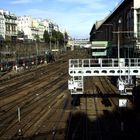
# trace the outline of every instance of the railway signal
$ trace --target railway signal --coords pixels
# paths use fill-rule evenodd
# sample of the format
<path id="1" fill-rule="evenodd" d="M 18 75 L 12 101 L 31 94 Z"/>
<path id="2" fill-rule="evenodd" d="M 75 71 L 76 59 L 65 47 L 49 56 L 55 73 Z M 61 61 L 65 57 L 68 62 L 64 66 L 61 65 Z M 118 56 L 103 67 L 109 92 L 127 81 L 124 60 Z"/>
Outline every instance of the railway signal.
<path id="1" fill-rule="evenodd" d="M 87 76 L 118 76 L 118 90 L 120 95 L 132 95 L 132 91 L 135 85 L 135 84 L 133 81 L 132 76 L 136 76 L 140 75 L 140 59 L 138 58 L 131 58 L 127 59 L 123 58 L 115 59 L 104 59 L 98 58 L 100 59 L 70 59 L 69 62 L 69 70 L 70 80 L 68 80 L 68 87 L 71 92 L 72 95 L 79 94 L 84 94 L 84 77 Z M 120 106 L 123 106 L 124 100 L 120 100 Z M 127 105 L 126 103 L 124 106 Z"/>

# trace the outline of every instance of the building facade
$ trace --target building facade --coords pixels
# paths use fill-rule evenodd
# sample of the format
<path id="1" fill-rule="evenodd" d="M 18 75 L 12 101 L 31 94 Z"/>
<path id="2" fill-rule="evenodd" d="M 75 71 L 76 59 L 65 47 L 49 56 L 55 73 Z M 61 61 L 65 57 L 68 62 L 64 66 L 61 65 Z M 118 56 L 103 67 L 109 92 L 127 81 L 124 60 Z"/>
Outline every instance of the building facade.
<path id="1" fill-rule="evenodd" d="M 18 29 L 20 32 L 24 32 L 25 37 L 28 39 L 32 40 L 36 40 L 38 37 L 41 41 L 43 39 L 43 35 L 45 30 L 46 30 L 50 33 L 52 33 L 52 30 L 59 30 L 59 28 L 57 24 L 55 24 L 52 22 L 48 20 L 36 19 L 29 16 L 20 16 L 22 17 L 18 17 Z"/>
<path id="2" fill-rule="evenodd" d="M 50 20 L 45 19 L 41 19 L 33 18 L 30 16 L 20 16 L 18 17 L 14 14 L 9 11 L 1 9 L 0 10 L 0 43 L 4 41 L 4 40 L 11 41 L 15 41 L 16 43 L 17 37 L 20 40 L 25 40 L 23 39 L 32 40 L 37 40 L 39 39 L 40 41 L 43 40 L 44 31 L 46 30 L 51 35 L 53 30 L 59 31 L 59 26 L 55 23 Z"/>
<path id="3" fill-rule="evenodd" d="M 1 41 L 6 40 L 12 41 L 16 40 L 17 34 L 17 16 L 16 18 L 15 14 L 11 13 L 8 11 L 4 10 L 0 10 L 0 39 Z"/>
<path id="4" fill-rule="evenodd" d="M 113 11 L 109 16 L 104 19 L 95 23 L 92 28 L 90 34 L 90 41 L 106 41 L 110 42 L 111 46 L 112 54 L 113 57 L 123 57 L 127 58 L 132 57 L 137 57 L 139 56 L 140 44 L 140 4 L 139 0 L 123 0 Z"/>
<path id="5" fill-rule="evenodd" d="M 32 31 L 32 19 L 33 21 L 32 17 L 28 16 L 22 16 L 18 17 L 18 31 L 23 32 L 24 36 L 24 38 L 29 39 L 33 40 L 31 39 L 33 39 L 31 29 Z"/>
<path id="6" fill-rule="evenodd" d="M 3 11 L 0 10 L 0 42 L 2 42 L 4 40 L 5 36 L 5 20 L 4 16 Z"/>

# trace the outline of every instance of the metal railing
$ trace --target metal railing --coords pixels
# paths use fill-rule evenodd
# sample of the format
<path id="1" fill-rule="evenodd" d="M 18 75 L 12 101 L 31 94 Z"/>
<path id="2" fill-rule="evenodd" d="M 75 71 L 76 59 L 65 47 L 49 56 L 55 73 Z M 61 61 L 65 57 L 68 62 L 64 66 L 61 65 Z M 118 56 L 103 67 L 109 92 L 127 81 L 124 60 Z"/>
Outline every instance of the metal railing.
<path id="1" fill-rule="evenodd" d="M 140 58 L 125 58 L 127 59 L 123 58 L 117 59 L 112 58 L 106 59 L 98 58 L 100 59 L 70 59 L 69 62 L 69 68 L 78 67 L 76 68 L 81 67 L 140 67 Z"/>

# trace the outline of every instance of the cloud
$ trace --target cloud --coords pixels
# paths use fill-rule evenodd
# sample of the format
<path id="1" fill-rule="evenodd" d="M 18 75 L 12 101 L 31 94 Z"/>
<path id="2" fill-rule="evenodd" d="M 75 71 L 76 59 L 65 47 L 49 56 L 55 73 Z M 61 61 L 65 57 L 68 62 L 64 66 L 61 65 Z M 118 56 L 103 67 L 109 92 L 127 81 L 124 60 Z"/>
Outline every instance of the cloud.
<path id="1" fill-rule="evenodd" d="M 16 0 L 12 1 L 9 3 L 14 4 L 26 4 L 36 2 L 42 2 L 42 0 Z"/>
<path id="2" fill-rule="evenodd" d="M 97 17 L 99 21 L 102 17 L 104 18 L 106 13 L 104 12 L 97 12 L 95 17 L 95 13 L 89 12 L 80 12 L 83 10 L 76 12 L 78 11 L 73 11 L 73 10 L 65 12 L 61 9 L 63 11 L 56 11 L 55 7 L 50 9 L 47 8 L 47 10 L 34 9 L 30 9 L 25 12 L 26 15 L 30 15 L 35 18 L 51 19 L 59 25 L 59 27 L 61 27 L 65 29 L 69 32 L 71 36 L 76 37 L 83 37 L 83 36 L 88 37 L 93 24 L 97 19 Z"/>
<path id="3" fill-rule="evenodd" d="M 72 4 L 77 5 L 75 4 L 79 5 L 83 5 L 90 8 L 97 9 L 102 9 L 102 8 L 107 6 L 105 2 L 103 1 L 105 0 L 56 0 L 57 2 L 61 2 L 67 4 L 65 3 L 70 4 Z"/>
<path id="4" fill-rule="evenodd" d="M 95 1 L 91 0 L 56 0 L 56 1 L 68 3 L 73 3 L 84 4 L 88 4 L 100 2 L 103 0 L 93 0 Z"/>
<path id="5" fill-rule="evenodd" d="M 31 0 L 14 0 L 16 1 L 12 1 L 11 4 L 20 4 L 31 3 L 33 1 Z"/>
<path id="6" fill-rule="evenodd" d="M 109 13 L 110 8 L 114 7 L 115 3 L 113 1 L 109 1 L 105 2 L 105 0 L 51 0 L 49 1 L 45 0 L 13 0 L 12 3 L 14 4 L 31 3 L 37 3 L 37 4 L 33 4 L 34 6 L 33 8 L 31 4 L 30 5 L 27 9 L 25 6 L 24 11 L 20 11 L 20 16 L 22 12 L 23 15 L 29 15 L 35 18 L 50 19 L 59 25 L 59 27 L 61 27 L 67 30 L 70 34 L 70 35 L 74 36 L 74 37 L 79 35 L 80 36 L 88 36 L 93 24 L 94 23 L 98 20 L 100 20 L 106 17 Z M 39 4 L 37 2 L 42 2 L 40 1 L 44 1 L 43 2 Z M 46 1 L 49 2 L 45 4 Z M 118 1 L 120 0 L 115 0 Z"/>

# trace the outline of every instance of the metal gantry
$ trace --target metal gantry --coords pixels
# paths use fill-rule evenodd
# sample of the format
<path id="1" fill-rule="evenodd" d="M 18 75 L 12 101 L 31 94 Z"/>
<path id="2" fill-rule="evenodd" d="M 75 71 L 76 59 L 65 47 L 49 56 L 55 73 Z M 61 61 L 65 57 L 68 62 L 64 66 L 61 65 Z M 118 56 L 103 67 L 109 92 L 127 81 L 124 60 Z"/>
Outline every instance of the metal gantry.
<path id="1" fill-rule="evenodd" d="M 138 58 L 131 58 L 125 59 L 127 58 L 122 58 L 116 59 L 112 58 L 100 58 L 98 59 L 70 59 L 69 62 L 69 72 L 70 78 L 68 81 L 68 87 L 71 92 L 71 94 L 83 94 L 84 92 L 84 77 L 87 76 L 118 76 L 118 89 L 120 93 L 121 94 L 126 95 L 131 94 L 131 90 L 133 89 L 133 85 L 132 76 L 136 76 L 140 75 L 140 59 Z M 126 78 L 121 78 L 124 77 Z"/>

